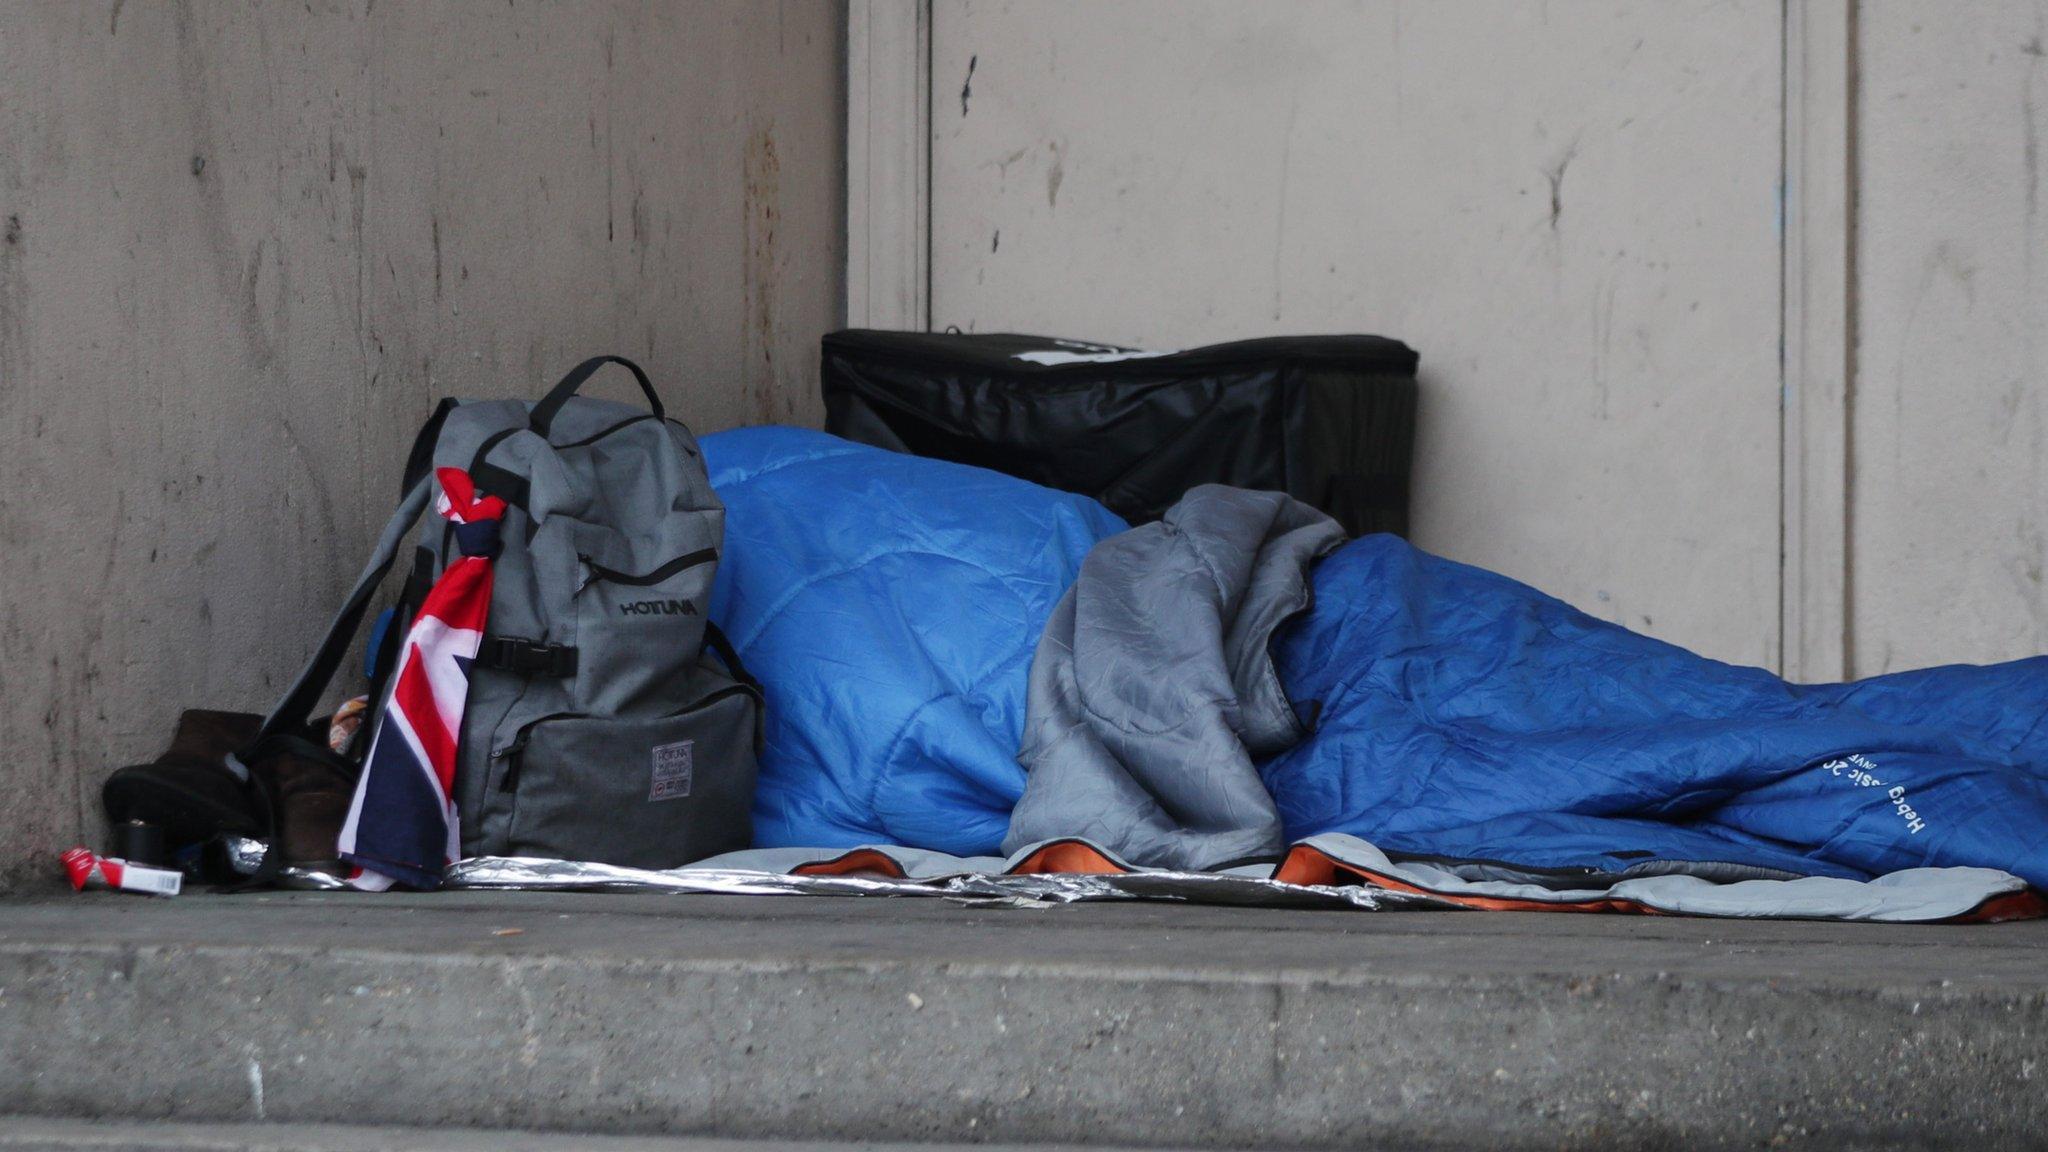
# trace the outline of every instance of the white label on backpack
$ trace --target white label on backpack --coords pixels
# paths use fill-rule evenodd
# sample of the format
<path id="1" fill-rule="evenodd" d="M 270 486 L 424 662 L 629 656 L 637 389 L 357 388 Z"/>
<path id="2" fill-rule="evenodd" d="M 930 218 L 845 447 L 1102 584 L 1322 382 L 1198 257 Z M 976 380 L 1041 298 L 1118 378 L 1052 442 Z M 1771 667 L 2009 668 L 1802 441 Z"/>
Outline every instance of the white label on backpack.
<path id="1" fill-rule="evenodd" d="M 690 796 L 693 778 L 693 740 L 679 742 L 652 748 L 652 780 L 649 801 L 661 801 Z"/>

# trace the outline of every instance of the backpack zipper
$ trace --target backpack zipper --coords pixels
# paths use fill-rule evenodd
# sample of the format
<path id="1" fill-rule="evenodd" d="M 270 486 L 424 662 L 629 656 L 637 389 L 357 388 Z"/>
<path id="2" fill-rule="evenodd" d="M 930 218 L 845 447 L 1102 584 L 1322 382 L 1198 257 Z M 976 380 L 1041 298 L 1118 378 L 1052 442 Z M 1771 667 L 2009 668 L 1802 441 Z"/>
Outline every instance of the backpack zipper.
<path id="1" fill-rule="evenodd" d="M 649 586 L 660 583 L 686 570 L 715 561 L 718 557 L 716 549 L 705 548 L 679 556 L 644 574 L 632 574 L 603 566 L 586 554 L 579 554 L 578 559 L 589 571 L 593 579 L 615 584 L 638 586 Z"/>
<path id="2" fill-rule="evenodd" d="M 516 792 L 525 749 L 531 737 L 533 729 L 540 724 L 560 719 L 586 718 L 589 714 L 569 712 L 549 714 L 528 722 L 520 727 L 513 742 L 494 757 L 508 761 L 500 780 L 499 791 L 507 793 Z"/>

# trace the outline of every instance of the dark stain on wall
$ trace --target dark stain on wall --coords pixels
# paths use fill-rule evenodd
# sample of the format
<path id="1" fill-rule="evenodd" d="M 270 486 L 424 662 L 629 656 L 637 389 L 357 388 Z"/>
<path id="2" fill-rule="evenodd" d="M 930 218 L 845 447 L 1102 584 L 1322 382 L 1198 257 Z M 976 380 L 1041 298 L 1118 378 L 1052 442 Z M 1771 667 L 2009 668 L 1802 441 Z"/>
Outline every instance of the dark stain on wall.
<path id="1" fill-rule="evenodd" d="M 746 333 L 746 384 L 752 416 L 762 424 L 776 421 L 775 384 L 776 301 L 778 272 L 778 228 L 780 212 L 780 166 L 772 124 L 756 130 L 749 138 L 742 167 L 747 241 L 745 265 Z"/>

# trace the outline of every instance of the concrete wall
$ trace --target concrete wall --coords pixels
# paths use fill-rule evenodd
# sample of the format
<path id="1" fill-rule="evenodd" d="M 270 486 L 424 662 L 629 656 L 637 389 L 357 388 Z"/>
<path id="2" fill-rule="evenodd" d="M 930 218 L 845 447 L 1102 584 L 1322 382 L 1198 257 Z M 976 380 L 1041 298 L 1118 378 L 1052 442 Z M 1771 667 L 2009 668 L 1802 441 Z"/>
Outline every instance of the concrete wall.
<path id="1" fill-rule="evenodd" d="M 1857 188 L 1858 348 L 1852 416 L 1851 629 L 1853 666 L 1863 675 L 1957 660 L 2009 659 L 2048 650 L 2048 215 L 2048 0 L 1980 1 L 1935 9 L 1907 3 L 1867 3 L 1862 10 Z"/>
<path id="2" fill-rule="evenodd" d="M 1777 655 L 1780 0 L 1713 5 L 1176 2 L 1061 4 L 973 0 L 934 6 L 933 323 L 986 331 L 1017 329 L 1167 348 L 1284 331 L 1363 331 L 1403 337 L 1422 352 L 1425 393 L 1416 471 L 1415 536 L 1426 548 L 1517 575 L 1602 615 L 1737 661 L 1770 663 Z"/>
<path id="3" fill-rule="evenodd" d="M 394 498 L 402 452 L 434 399 L 447 395 L 535 395 L 578 358 L 608 350 L 640 359 L 661 386 L 669 410 L 702 431 L 767 420 L 816 421 L 815 342 L 839 317 L 843 232 L 842 7 L 821 1 L 779 3 L 192 3 L 54 1 L 0 5 L 0 622 L 0 884 L 54 873 L 54 852 L 95 830 L 98 782 L 110 766 L 156 754 L 181 706 L 263 708 L 295 669 L 340 598 Z"/>
<path id="4" fill-rule="evenodd" d="M 1599 615 L 1723 658 L 1828 676 L 2048 650 L 2048 363 L 2048 236 L 2039 213 L 2048 114 L 2047 0 L 1933 5 L 1886 0 L 1741 0 L 1713 5 L 1614 0 L 1450 4 L 1389 0 L 1305 0 L 1295 3 L 934 0 L 931 21 L 931 318 L 935 327 L 1035 331 L 1163 348 L 1273 332 L 1358 329 L 1408 338 L 1424 357 L 1415 536 L 1427 548 L 1514 574 Z M 1803 382 L 1780 358 L 1791 336 L 1834 348 L 1834 378 Z M 1825 392 L 1826 419 L 1787 412 L 1810 384 Z M 1820 304 L 1788 277 L 1825 283 L 1830 258 L 1840 290 Z M 1786 576 L 1785 553 L 1822 571 Z M 1787 470 L 1827 473 L 1790 489 Z M 1815 173 L 1850 188 L 1816 190 Z"/>

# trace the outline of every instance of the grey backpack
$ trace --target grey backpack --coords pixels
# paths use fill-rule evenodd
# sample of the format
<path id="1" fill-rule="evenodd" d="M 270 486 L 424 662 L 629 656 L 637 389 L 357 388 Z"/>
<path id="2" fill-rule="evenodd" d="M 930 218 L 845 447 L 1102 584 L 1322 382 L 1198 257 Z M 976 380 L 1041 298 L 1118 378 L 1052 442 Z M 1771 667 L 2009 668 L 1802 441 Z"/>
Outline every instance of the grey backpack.
<path id="1" fill-rule="evenodd" d="M 434 468 L 466 469 L 480 493 L 505 499 L 487 626 L 469 680 L 454 782 L 464 855 L 535 856 L 664 869 L 751 844 L 751 805 L 761 733 L 762 693 L 706 616 L 725 517 L 690 430 L 667 417 L 646 374 L 629 360 L 606 356 L 583 362 L 536 404 L 515 400 L 443 402 L 419 434 L 406 469 L 405 496 L 324 644 L 265 726 L 302 723 L 322 696 L 376 590 L 432 496 Z M 454 524 L 432 516 L 419 533 L 395 617 L 402 624 L 378 646 L 371 710 L 355 741 L 366 745 L 384 704 L 402 627 L 447 564 L 458 558 Z M 632 371 L 650 411 L 576 394 L 608 362 Z"/>

